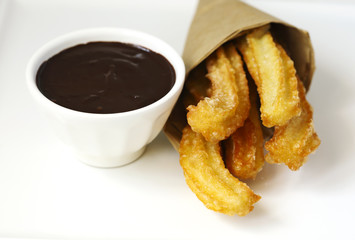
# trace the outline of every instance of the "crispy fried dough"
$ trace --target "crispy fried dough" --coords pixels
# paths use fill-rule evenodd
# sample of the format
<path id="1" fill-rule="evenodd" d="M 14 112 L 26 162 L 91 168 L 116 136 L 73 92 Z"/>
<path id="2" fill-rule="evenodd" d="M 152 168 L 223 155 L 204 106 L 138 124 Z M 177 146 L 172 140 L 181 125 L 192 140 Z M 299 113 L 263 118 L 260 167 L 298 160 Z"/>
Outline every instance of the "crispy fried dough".
<path id="1" fill-rule="evenodd" d="M 250 108 L 250 104 L 249 91 L 248 81 L 243 66 L 244 64 L 241 57 L 237 51 L 235 46 L 231 43 L 226 45 L 226 51 L 227 57 L 230 61 L 232 66 L 234 69 L 235 76 L 235 80 L 237 85 L 237 91 L 238 99 L 239 103 L 236 112 L 236 123 L 237 129 L 244 125 L 244 120 L 248 117 Z"/>
<path id="2" fill-rule="evenodd" d="M 237 46 L 241 53 L 249 71 L 257 86 L 261 102 L 261 118 L 264 126 L 271 127 L 278 125 L 283 125 L 292 118 L 300 114 L 300 107 L 297 89 L 297 82 L 296 71 L 293 62 L 288 56 L 281 46 L 275 43 L 272 36 L 267 27 L 262 27 L 252 31 L 238 41 Z"/>
<path id="3" fill-rule="evenodd" d="M 188 112 L 187 116 L 187 120 L 192 129 L 197 132 L 202 134 L 206 139 L 208 141 L 217 142 L 226 138 L 235 131 L 237 127 L 236 122 L 236 112 L 239 102 L 237 92 L 237 86 L 234 74 L 234 70 L 226 55 L 224 48 L 221 47 L 206 60 L 208 72 L 207 76 L 211 81 L 211 97 L 207 97 L 199 102 L 197 106 L 191 105 L 187 108 Z"/>
<path id="4" fill-rule="evenodd" d="M 265 160 L 271 163 L 284 163 L 292 170 L 297 170 L 303 165 L 307 158 L 319 145 L 320 141 L 313 128 L 312 109 L 305 97 L 305 89 L 302 82 L 298 79 L 293 62 L 281 45 L 275 42 L 269 30 L 269 25 L 252 31 L 236 40 L 220 47 L 202 63 L 189 74 L 182 97 L 184 105 L 188 111 L 187 116 L 188 125 L 183 129 L 179 148 L 180 160 L 188 186 L 205 205 L 209 209 L 226 214 L 243 216 L 252 211 L 254 205 L 260 198 L 244 183 L 238 179 L 254 179 L 264 166 Z M 263 129 L 267 127 L 273 134 L 272 138 L 263 134 Z M 236 44 L 243 57 L 241 57 L 233 44 Z M 264 157 L 264 146 L 268 153 Z M 244 70 L 244 62 L 248 70 Z M 221 151 L 223 146 L 223 158 Z"/>
<path id="5" fill-rule="evenodd" d="M 241 182 L 230 173 L 225 167 L 220 152 L 220 147 L 218 143 L 207 142 L 201 134 L 195 132 L 188 126 L 184 128 L 179 150 L 180 156 L 180 163 L 183 169 L 187 184 L 196 195 L 205 205 L 209 209 L 229 215 L 233 215 L 237 214 L 243 216 L 249 213 L 253 208 L 253 204 L 257 202 L 260 198 L 260 196 L 256 195 L 246 184 Z"/>
<path id="6" fill-rule="evenodd" d="M 289 122 L 282 126 L 276 126 L 275 128 L 273 137 L 265 143 L 265 148 L 268 152 L 265 157 L 267 162 L 272 163 L 284 163 L 292 170 L 298 170 L 306 161 L 308 155 L 314 151 L 320 145 L 320 141 L 314 129 L 313 118 L 313 111 L 311 106 L 306 99 L 306 92 L 302 82 L 299 79 L 298 84 L 298 90 L 301 103 L 301 108 L 302 110 L 300 115 L 291 119 Z"/>
<path id="7" fill-rule="evenodd" d="M 236 130 L 224 143 L 224 160 L 227 168 L 234 176 L 240 179 L 255 179 L 256 175 L 260 172 L 264 164 L 264 148 L 263 150 L 264 141 L 259 112 L 257 108 L 257 93 L 255 87 L 250 88 L 250 92 L 251 106 L 249 116 L 246 120 L 243 127 Z"/>

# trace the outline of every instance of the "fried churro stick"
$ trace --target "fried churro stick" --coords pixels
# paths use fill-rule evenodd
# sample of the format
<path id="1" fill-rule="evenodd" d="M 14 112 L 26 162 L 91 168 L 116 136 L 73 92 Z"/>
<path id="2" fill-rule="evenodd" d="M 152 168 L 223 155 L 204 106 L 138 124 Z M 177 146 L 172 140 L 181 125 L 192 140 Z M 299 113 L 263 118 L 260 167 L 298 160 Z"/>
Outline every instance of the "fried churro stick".
<path id="1" fill-rule="evenodd" d="M 264 126 L 269 127 L 284 125 L 292 118 L 299 115 L 301 110 L 298 96 L 296 71 L 293 62 L 288 56 L 281 46 L 275 43 L 271 34 L 268 30 L 268 26 L 256 29 L 240 39 L 237 44 L 238 48 L 241 52 L 248 69 L 257 86 L 258 91 L 261 103 L 261 118 Z"/>
<path id="2" fill-rule="evenodd" d="M 227 58 L 230 60 L 231 64 L 234 69 L 235 79 L 237 86 L 237 91 L 238 99 L 239 103 L 237 108 L 235 117 L 236 119 L 236 123 L 237 128 L 242 127 L 249 114 L 250 106 L 249 90 L 248 81 L 246 74 L 243 67 L 244 64 L 241 57 L 237 51 L 235 45 L 231 43 L 226 45 L 226 50 Z"/>
<path id="3" fill-rule="evenodd" d="M 269 141 L 265 143 L 265 148 L 268 152 L 265 158 L 268 163 L 284 163 L 292 170 L 298 170 L 306 161 L 308 155 L 317 149 L 320 144 L 320 140 L 315 132 L 313 122 L 313 111 L 311 106 L 306 99 L 306 92 L 302 82 L 299 79 L 298 84 L 298 90 L 301 103 L 301 108 L 302 110 L 300 115 L 291 119 L 289 122 L 282 126 L 275 126 L 274 135 Z"/>
<path id="4" fill-rule="evenodd" d="M 234 70 L 230 62 L 227 58 L 224 48 L 220 46 L 215 53 L 206 60 L 208 72 L 207 76 L 211 81 L 211 97 L 207 97 L 199 102 L 197 106 L 191 105 L 186 109 L 188 110 L 187 119 L 189 124 L 193 130 L 203 135 L 207 141 L 217 142 L 226 138 L 237 129 L 236 121 L 237 123 L 236 112 L 239 102 L 237 92 L 237 85 L 235 79 Z"/>
<path id="5" fill-rule="evenodd" d="M 209 209 L 229 215 L 233 215 L 237 214 L 243 216 L 249 213 L 253 208 L 253 204 L 257 202 L 260 198 L 260 196 L 256 195 L 247 185 L 231 175 L 229 171 L 225 167 L 220 152 L 220 147 L 218 143 L 207 142 L 201 134 L 195 132 L 188 126 L 184 128 L 179 150 L 180 156 L 180 163 L 183 169 L 187 184 L 196 195 L 205 205 Z"/>
<path id="6" fill-rule="evenodd" d="M 264 141 L 260 118 L 257 103 L 257 93 L 254 84 L 254 86 L 250 88 L 250 98 L 251 106 L 249 116 L 246 120 L 243 127 L 238 129 L 224 142 L 225 164 L 229 171 L 236 177 L 240 179 L 255 179 L 256 175 L 260 172 L 264 164 Z"/>

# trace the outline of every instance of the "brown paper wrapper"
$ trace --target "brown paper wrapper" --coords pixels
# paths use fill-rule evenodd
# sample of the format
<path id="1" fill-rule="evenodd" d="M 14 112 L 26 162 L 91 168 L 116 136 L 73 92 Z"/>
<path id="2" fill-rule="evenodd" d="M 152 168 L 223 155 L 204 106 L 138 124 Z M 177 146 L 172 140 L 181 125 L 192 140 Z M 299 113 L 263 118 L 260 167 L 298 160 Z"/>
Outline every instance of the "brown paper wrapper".
<path id="1" fill-rule="evenodd" d="M 194 18 L 190 27 L 183 54 L 187 74 L 204 60 L 219 47 L 225 43 L 242 35 L 247 31 L 267 24 L 271 24 L 271 31 L 276 40 L 285 48 L 294 62 L 298 75 L 303 82 L 307 90 L 309 89 L 313 74 L 315 69 L 314 54 L 310 38 L 308 32 L 291 25 L 279 19 L 261 11 L 243 2 L 236 0 L 200 0 Z M 163 130 L 175 149 L 178 149 L 182 133 L 182 129 L 186 126 L 186 111 L 181 99 L 179 99 Z"/>

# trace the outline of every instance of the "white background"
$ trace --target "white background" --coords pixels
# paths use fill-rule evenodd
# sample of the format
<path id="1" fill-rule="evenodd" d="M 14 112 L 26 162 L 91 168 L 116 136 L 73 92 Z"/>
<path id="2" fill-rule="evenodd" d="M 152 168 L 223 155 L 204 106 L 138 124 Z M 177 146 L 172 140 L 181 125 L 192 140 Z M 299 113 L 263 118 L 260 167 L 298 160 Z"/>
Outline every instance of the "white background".
<path id="1" fill-rule="evenodd" d="M 14 238 L 49 239 L 257 239 L 350 239 L 353 235 L 355 177 L 353 173 L 355 166 L 355 103 L 354 99 L 355 85 L 354 49 L 355 5 L 350 1 L 247 1 L 253 5 L 310 32 L 315 51 L 317 69 L 307 98 L 314 107 L 315 127 L 322 141 L 320 148 L 298 172 L 291 172 L 284 166 L 266 165 L 256 180 L 248 183 L 254 191 L 263 197 L 247 217 L 229 217 L 207 210 L 186 185 L 178 160 L 178 156 L 162 133 L 152 142 L 141 159 L 123 168 L 101 169 L 90 167 L 76 160 L 71 154 L 52 134 L 44 118 L 40 115 L 25 86 L 24 71 L 29 57 L 39 46 L 58 35 L 82 28 L 104 26 L 127 27 L 146 31 L 165 40 L 181 53 L 197 1 L 135 0 L 75 0 L 48 1 L 42 0 L 0 0 L 0 239 Z"/>

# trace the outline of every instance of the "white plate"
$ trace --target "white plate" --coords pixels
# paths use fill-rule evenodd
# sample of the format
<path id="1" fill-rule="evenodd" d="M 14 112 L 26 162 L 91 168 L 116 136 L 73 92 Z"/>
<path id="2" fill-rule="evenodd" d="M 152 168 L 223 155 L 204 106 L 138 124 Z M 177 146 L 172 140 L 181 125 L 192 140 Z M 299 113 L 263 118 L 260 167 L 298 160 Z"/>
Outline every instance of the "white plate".
<path id="1" fill-rule="evenodd" d="M 227 239 L 322 239 L 347 238 L 353 235 L 353 227 L 355 192 L 355 143 L 355 87 L 354 46 L 355 4 L 266 1 L 248 1 L 254 5 L 310 32 L 316 53 L 317 69 L 308 97 L 314 108 L 316 129 L 322 141 L 320 148 L 298 172 L 291 172 L 284 166 L 267 165 L 255 182 L 250 182 L 250 186 L 262 197 L 251 214 L 243 218 L 225 216 L 206 209 L 186 185 L 176 153 L 162 133 L 151 145 L 141 159 L 123 168 L 109 169 L 99 169 L 87 166 L 76 160 L 51 133 L 44 118 L 39 113 L 25 87 L 24 70 L 28 59 L 37 48 L 47 41 L 61 34 L 84 27 L 114 26 L 135 28 L 156 35 L 168 42 L 181 53 L 192 16 L 196 5 L 196 1 L 136 0 L 132 1 L 116 0 L 63 0 L 59 1 L 31 0 L 0 0 L 0 237 L 63 239 Z"/>

